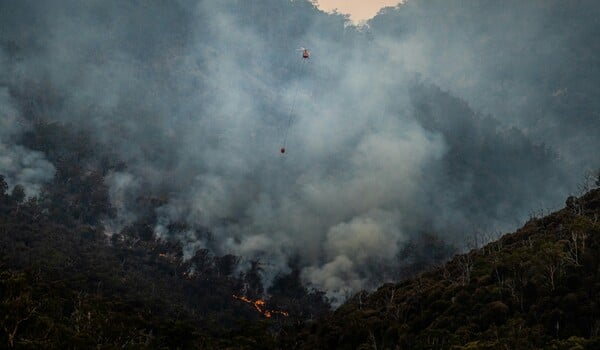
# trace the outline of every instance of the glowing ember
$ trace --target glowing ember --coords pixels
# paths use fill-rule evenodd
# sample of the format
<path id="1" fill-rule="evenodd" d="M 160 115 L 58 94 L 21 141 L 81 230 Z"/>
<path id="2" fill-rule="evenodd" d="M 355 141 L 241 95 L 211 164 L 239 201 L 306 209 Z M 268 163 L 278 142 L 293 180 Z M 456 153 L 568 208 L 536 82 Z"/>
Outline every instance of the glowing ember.
<path id="1" fill-rule="evenodd" d="M 242 301 L 253 306 L 257 311 L 263 315 L 268 318 L 270 318 L 275 314 L 277 314 L 282 315 L 287 317 L 289 315 L 288 312 L 276 310 L 270 310 L 266 309 L 266 303 L 264 300 L 260 299 L 254 301 L 244 296 L 231 295 L 236 299 Z"/>

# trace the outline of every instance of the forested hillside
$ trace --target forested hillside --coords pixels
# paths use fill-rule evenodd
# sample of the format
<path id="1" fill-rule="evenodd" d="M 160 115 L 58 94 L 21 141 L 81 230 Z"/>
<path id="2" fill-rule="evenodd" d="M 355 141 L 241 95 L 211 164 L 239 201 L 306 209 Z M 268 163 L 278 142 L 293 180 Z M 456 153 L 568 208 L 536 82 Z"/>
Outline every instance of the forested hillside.
<path id="1" fill-rule="evenodd" d="M 549 215 L 532 219 L 514 233 L 505 235 L 498 240 L 466 254 L 458 255 L 446 264 L 398 284 L 386 284 L 373 293 L 359 293 L 338 309 L 303 331 L 297 339 L 302 349 L 575 349 L 600 349 L 600 189 L 594 189 L 580 198 L 568 197 L 565 208 Z"/>
<path id="2" fill-rule="evenodd" d="M 281 328 L 283 324 L 296 325 L 329 309 L 324 293 L 308 290 L 302 286 L 297 271 L 276 278 L 266 298 L 260 275 L 261 263 L 255 260 L 247 269 L 238 266 L 240 258 L 232 255 L 215 256 L 206 250 L 199 250 L 191 258 L 184 260 L 181 244 L 175 241 L 156 240 L 147 222 L 140 222 L 110 237 L 106 236 L 101 225 L 96 225 L 98 218 L 108 214 L 102 200 L 107 194 L 93 171 L 81 169 L 71 163 L 66 179 L 60 169 L 54 182 L 37 198 L 26 199 L 22 186 L 17 186 L 8 193 L 4 177 L 0 177 L 0 348 L 51 348 L 64 349 L 87 348 L 189 348 L 210 349 L 233 345 L 244 348 L 273 348 L 273 340 L 266 331 Z"/>
<path id="3" fill-rule="evenodd" d="M 290 273 L 279 273 L 268 286 L 264 285 L 262 270 L 267 261 L 246 260 L 231 254 L 219 256 L 207 249 L 198 249 L 188 257 L 179 238 L 160 239 L 152 229 L 157 225 L 156 209 L 166 199 L 152 196 L 138 197 L 137 202 L 144 211 L 134 223 L 111 235 L 102 223 L 115 215 L 103 177 L 106 173 L 124 166 L 82 134 L 72 133 L 69 124 L 38 122 L 24 137 L 24 141 L 32 150 L 44 150 L 56 167 L 56 174 L 36 197 L 27 197 L 21 184 L 10 188 L 0 174 L 0 331 L 0 347 L 19 348 L 84 348 L 97 347 L 211 349 L 219 348 L 272 349 L 304 327 L 305 323 L 327 312 L 331 308 L 324 292 L 307 287 L 302 283 L 299 269 L 290 263 Z M 404 277 L 448 258 L 454 249 L 435 236 L 427 235 L 421 239 L 411 241 L 401 255 L 403 263 L 395 274 Z M 191 232 L 212 239 L 210 229 L 193 229 L 182 223 L 172 223 L 168 228 L 172 232 Z"/>
<path id="4" fill-rule="evenodd" d="M 600 82 L 600 0 L 407 0 L 383 9 L 364 25 L 354 25 L 345 14 L 324 12 L 314 0 L 21 0 L 0 2 L 0 348 L 349 349 L 464 349 L 600 348 L 599 213 Z"/>
<path id="5" fill-rule="evenodd" d="M 430 270 L 398 284 L 386 284 L 373 293 L 360 292 L 332 313 L 323 292 L 308 289 L 302 284 L 299 270 L 279 275 L 266 291 L 261 278 L 261 261 L 253 261 L 248 267 L 240 266 L 240 257 L 232 255 L 217 256 L 202 248 L 186 260 L 179 240 L 160 240 L 151 229 L 156 223 L 154 210 L 162 198 L 139 198 L 148 209 L 145 215 L 119 233 L 107 236 L 100 219 L 114 215 L 101 174 L 120 165 L 97 155 L 84 137 L 69 134 L 67 127 L 59 124 L 39 124 L 27 138 L 32 150 L 44 145 L 50 159 L 59 165 L 53 181 L 44 187 L 39 196 L 27 198 L 21 185 L 9 190 L 4 178 L 0 177 L 0 292 L 2 313 L 1 344 L 13 348 L 152 347 L 213 349 L 218 348 L 247 348 L 351 349 L 364 348 L 458 349 L 535 348 L 594 348 L 600 345 L 600 279 L 600 189 L 593 190 L 580 198 L 568 197 L 564 209 L 544 217 L 533 218 L 517 231 L 483 247 L 455 257 L 446 264 L 441 264 L 454 250 L 436 237 L 424 235 L 421 240 L 408 243 L 400 258 L 397 275 L 402 279 L 424 269 Z M 183 231 L 189 229 L 182 223 L 168 229 Z M 196 233 L 210 235 L 210 231 Z"/>

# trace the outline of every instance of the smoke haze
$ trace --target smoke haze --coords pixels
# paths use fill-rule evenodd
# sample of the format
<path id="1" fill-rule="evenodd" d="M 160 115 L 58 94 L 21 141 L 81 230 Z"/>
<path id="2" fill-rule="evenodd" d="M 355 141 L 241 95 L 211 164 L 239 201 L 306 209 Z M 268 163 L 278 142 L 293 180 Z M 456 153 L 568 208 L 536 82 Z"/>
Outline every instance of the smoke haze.
<path id="1" fill-rule="evenodd" d="M 32 196 L 54 175 L 54 168 L 41 153 L 24 148 L 19 138 L 35 121 L 64 123 L 91 134 L 95 142 L 114 153 L 127 166 L 104 177 L 117 216 L 105 222 L 108 234 L 124 228 L 140 215 L 137 198 L 149 195 L 166 196 L 167 201 L 155 210 L 157 221 L 154 231 L 158 237 L 179 237 L 189 258 L 200 247 L 268 262 L 264 275 L 267 281 L 294 261 L 301 266 L 304 280 L 338 298 L 349 291 L 373 287 L 388 277 L 373 272 L 382 267 L 395 266 L 403 244 L 411 238 L 430 231 L 460 246 L 473 231 L 497 232 L 514 228 L 534 209 L 559 207 L 588 169 L 597 167 L 600 126 L 599 85 L 600 5 L 592 1 L 503 1 L 414 1 L 383 11 L 364 28 L 349 27 L 344 16 L 324 14 L 307 1 L 258 0 L 254 1 L 53 1 L 3 2 L 0 6 L 0 171 L 12 184 L 21 183 Z M 286 156 L 278 154 L 292 107 Z M 311 61 L 302 64 L 298 46 L 311 48 Z M 169 226 L 184 221 L 190 229 L 173 233 Z M 210 230 L 210 237 L 197 233 Z"/>

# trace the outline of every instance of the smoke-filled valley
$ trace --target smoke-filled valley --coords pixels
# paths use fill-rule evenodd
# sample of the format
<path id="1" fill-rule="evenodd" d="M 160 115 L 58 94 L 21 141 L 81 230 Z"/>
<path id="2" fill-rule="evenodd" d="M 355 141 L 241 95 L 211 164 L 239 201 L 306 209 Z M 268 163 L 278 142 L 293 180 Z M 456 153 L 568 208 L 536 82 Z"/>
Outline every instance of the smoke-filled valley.
<path id="1" fill-rule="evenodd" d="M 593 1 L 409 1 L 395 8 L 386 8 L 365 27 L 351 26 L 343 15 L 322 13 L 308 1 L 259 0 L 253 1 L 1 1 L 0 5 L 0 171 L 11 189 L 19 183 L 28 197 L 49 198 L 53 180 L 87 193 L 87 210 L 76 215 L 109 237 L 125 236 L 143 222 L 152 238 L 181 242 L 184 261 L 200 251 L 241 256 L 240 271 L 260 260 L 262 281 L 269 287 L 276 276 L 297 270 L 304 284 L 326 292 L 333 302 L 342 302 L 349 294 L 400 278 L 399 268 L 407 264 L 406 249 L 424 237 L 445 242 L 448 253 L 424 252 L 433 263 L 449 256 L 452 246 L 462 249 L 483 243 L 517 227 L 534 212 L 561 207 L 566 197 L 581 190 L 587 174 L 600 166 L 597 151 L 600 145 L 600 24 L 600 5 Z M 89 182 L 72 183 L 68 174 L 76 164 Z M 312 58 L 303 63 L 299 46 L 310 48 Z M 278 152 L 287 133 L 287 153 Z"/>

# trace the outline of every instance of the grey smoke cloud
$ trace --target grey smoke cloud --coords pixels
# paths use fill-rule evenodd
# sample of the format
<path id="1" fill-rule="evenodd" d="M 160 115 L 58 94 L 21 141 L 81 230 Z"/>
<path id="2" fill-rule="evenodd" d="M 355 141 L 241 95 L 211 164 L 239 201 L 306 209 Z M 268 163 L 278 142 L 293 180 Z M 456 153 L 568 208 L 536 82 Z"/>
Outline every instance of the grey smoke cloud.
<path id="1" fill-rule="evenodd" d="M 563 29 L 575 20 L 553 12 L 560 2 L 510 3 L 500 9 L 495 2 L 463 3 L 413 1 L 375 17 L 369 28 L 359 29 L 345 25 L 343 16 L 323 14 L 306 1 L 263 0 L 250 2 L 179 1 L 173 2 L 73 1 L 23 2 L 0 5 L 1 41 L 19 43 L 14 55 L 3 49 L 4 80 L 14 89 L 22 91 L 29 82 L 40 84 L 60 96 L 62 103 L 48 109 L 51 118 L 92 132 L 98 142 L 118 154 L 128 168 L 105 176 L 117 217 L 105 225 L 113 233 L 138 217 L 137 198 L 143 195 L 164 196 L 168 201 L 157 209 L 156 236 L 177 236 L 184 245 L 186 258 L 205 246 L 219 254 L 232 253 L 263 260 L 267 282 L 293 259 L 301 265 L 305 281 L 328 291 L 329 295 L 340 298 L 349 291 L 372 287 L 387 277 L 372 272 L 380 267 L 393 266 L 405 241 L 430 230 L 460 245 L 469 230 L 506 230 L 514 228 L 533 209 L 559 206 L 579 178 L 580 164 L 599 162 L 586 152 L 575 152 L 570 139 L 591 148 L 598 143 L 590 136 L 599 129 L 597 122 L 573 124 L 569 112 L 598 115 L 597 105 L 581 87 L 586 83 L 597 91 L 597 77 L 566 80 L 558 66 L 571 57 L 565 47 L 571 44 L 572 35 L 544 36 L 545 23 L 551 20 Z M 566 98 L 546 94 L 564 86 L 568 94 L 584 93 L 582 105 L 544 103 Z M 40 153 L 30 153 L 28 166 L 19 163 L 18 169 L 51 169 Z M 295 108 L 285 157 L 278 154 L 292 104 Z M 303 67 L 297 47 L 308 46 L 314 55 Z M 560 135 L 538 120 L 544 115 L 557 126 L 568 125 Z M 187 222 L 190 230 L 173 232 L 168 227 L 175 222 Z M 575 36 L 598 25 L 583 20 Z M 568 6 L 598 10 L 598 5 L 583 2 Z M 213 240 L 195 233 L 196 228 L 209 228 Z M 4 147 L 16 153 L 20 146 L 2 139 Z M 17 134 L 24 129 L 5 118 Z M 40 183 L 49 177 L 30 176 Z"/>
<path id="2" fill-rule="evenodd" d="M 51 163 L 47 161 L 42 153 L 30 150 L 14 142 L 27 130 L 28 124 L 14 107 L 6 87 L 0 87 L 0 174 L 4 175 L 7 182 L 10 188 L 18 184 L 24 186 L 25 194 L 29 197 L 35 196 L 39 194 L 43 184 L 52 179 L 55 172 L 55 168 Z"/>

